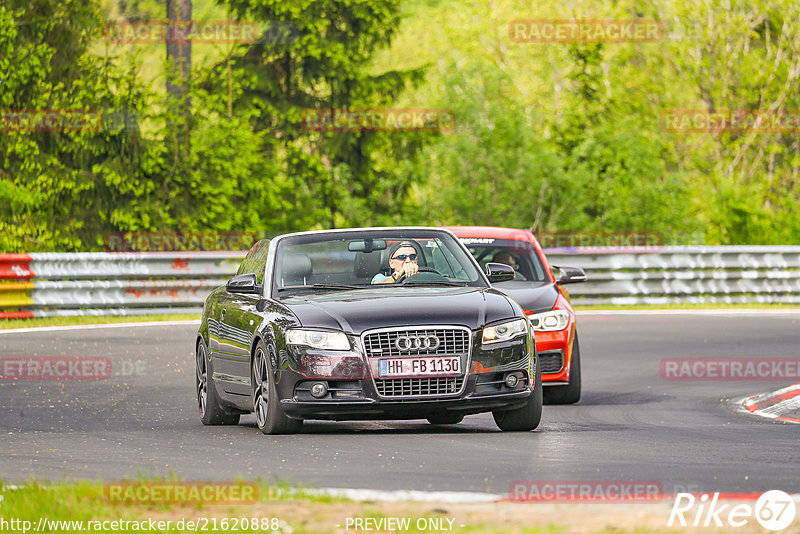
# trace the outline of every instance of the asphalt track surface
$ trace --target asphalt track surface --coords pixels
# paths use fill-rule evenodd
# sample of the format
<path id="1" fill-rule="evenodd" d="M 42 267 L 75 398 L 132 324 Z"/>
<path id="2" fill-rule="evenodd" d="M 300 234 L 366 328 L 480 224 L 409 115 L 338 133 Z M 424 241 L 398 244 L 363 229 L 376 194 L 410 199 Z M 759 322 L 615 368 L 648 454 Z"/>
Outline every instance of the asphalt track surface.
<path id="1" fill-rule="evenodd" d="M 250 414 L 236 427 L 204 427 L 198 418 L 194 395 L 193 324 L 79 329 L 0 334 L 0 358 L 40 356 L 97 356 L 111 359 L 113 372 L 107 380 L 89 381 L 0 380 L 0 479 L 18 483 L 32 477 L 54 481 L 79 478 L 108 481 L 131 477 L 175 474 L 185 480 L 231 480 L 238 476 L 325 487 L 485 492 L 506 494 L 512 481 L 638 480 L 660 482 L 667 493 L 683 490 L 759 493 L 772 488 L 800 494 L 800 426 L 735 412 L 729 400 L 787 386 L 794 381 L 665 381 L 658 372 L 663 358 L 756 357 L 796 358 L 800 341 L 800 313 L 767 314 L 749 313 L 579 315 L 584 391 L 579 405 L 545 406 L 541 426 L 530 433 L 500 433 L 489 413 L 468 417 L 457 426 L 435 427 L 421 421 L 353 422 L 307 422 L 301 435 L 265 436 L 258 431 Z"/>

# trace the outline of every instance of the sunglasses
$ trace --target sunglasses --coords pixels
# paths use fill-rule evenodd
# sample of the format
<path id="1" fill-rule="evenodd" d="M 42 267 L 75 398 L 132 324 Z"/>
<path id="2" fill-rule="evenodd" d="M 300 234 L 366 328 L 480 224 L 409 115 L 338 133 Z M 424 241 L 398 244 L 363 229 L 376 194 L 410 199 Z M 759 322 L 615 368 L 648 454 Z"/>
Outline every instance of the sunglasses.
<path id="1" fill-rule="evenodd" d="M 391 258 L 395 260 L 405 261 L 407 258 L 413 261 L 417 259 L 417 254 L 401 254 Z"/>

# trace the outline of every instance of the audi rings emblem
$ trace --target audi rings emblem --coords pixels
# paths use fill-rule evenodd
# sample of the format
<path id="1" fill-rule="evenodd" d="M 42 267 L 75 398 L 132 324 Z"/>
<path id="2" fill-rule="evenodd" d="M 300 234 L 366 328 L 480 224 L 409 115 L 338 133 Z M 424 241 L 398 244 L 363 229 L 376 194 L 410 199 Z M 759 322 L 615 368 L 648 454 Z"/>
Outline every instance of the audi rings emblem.
<path id="1" fill-rule="evenodd" d="M 404 335 L 397 338 L 395 342 L 396 348 L 400 351 L 423 350 L 436 350 L 440 345 L 439 338 L 433 335 L 411 336 Z"/>

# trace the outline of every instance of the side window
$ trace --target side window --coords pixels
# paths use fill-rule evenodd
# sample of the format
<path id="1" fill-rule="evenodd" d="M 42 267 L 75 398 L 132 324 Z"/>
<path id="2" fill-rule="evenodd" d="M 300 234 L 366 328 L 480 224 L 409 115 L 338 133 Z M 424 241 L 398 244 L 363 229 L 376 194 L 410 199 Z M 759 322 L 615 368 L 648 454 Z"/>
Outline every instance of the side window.
<path id="1" fill-rule="evenodd" d="M 257 275 L 257 283 L 261 284 L 263 280 L 265 268 L 269 247 L 269 240 L 263 239 L 255 243 L 248 252 L 237 270 L 237 275 L 244 274 L 253 273 Z"/>
<path id="2" fill-rule="evenodd" d="M 269 247 L 269 240 L 264 239 L 256 243 L 257 249 L 255 252 L 253 259 L 253 269 L 257 276 L 257 282 L 260 286 L 263 282 Z"/>

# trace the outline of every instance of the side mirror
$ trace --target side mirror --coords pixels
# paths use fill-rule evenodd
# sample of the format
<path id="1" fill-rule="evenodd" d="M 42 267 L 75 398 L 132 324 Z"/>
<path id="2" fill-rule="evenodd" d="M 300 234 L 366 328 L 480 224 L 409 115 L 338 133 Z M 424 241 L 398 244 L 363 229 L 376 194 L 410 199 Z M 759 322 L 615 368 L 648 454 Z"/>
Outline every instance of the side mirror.
<path id="1" fill-rule="evenodd" d="M 500 263 L 490 263 L 492 262 L 486 264 L 486 273 L 490 282 L 494 283 L 512 280 L 515 278 L 515 272 L 514 268 L 508 265 Z"/>
<path id="2" fill-rule="evenodd" d="M 552 266 L 559 270 L 559 278 L 557 281 L 558 284 L 566 284 L 586 281 L 586 274 L 583 268 L 571 266 Z"/>
<path id="3" fill-rule="evenodd" d="M 257 284 L 257 279 L 255 273 L 248 273 L 235 276 L 227 281 L 226 286 L 227 291 L 231 293 L 260 293 L 260 288 Z"/>

